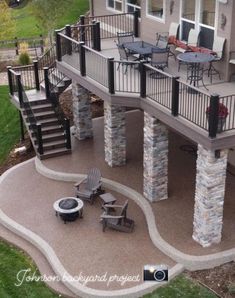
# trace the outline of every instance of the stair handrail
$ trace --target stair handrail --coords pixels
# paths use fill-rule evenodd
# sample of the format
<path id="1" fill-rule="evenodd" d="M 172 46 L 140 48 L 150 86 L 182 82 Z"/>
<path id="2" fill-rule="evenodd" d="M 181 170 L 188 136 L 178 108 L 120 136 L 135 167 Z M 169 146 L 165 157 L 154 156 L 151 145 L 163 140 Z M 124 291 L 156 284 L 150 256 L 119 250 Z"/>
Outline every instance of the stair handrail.
<path id="1" fill-rule="evenodd" d="M 10 77 L 12 78 L 10 79 L 15 81 L 17 85 L 17 90 L 15 90 L 18 94 L 19 104 L 21 109 L 21 113 L 23 117 L 23 111 L 25 111 L 28 120 L 32 130 L 36 138 L 38 147 L 37 150 L 39 154 L 43 154 L 43 146 L 41 128 L 41 124 L 37 122 L 37 121 L 34 114 L 29 100 L 27 95 L 25 91 L 25 88 L 22 82 L 21 73 L 17 72 L 16 72 L 10 68 L 9 69 L 8 78 Z M 10 92 L 11 94 L 11 89 Z"/>
<path id="2" fill-rule="evenodd" d="M 58 93 L 55 89 L 59 86 L 58 85 L 66 76 L 59 72 L 57 68 L 53 68 L 45 67 L 44 68 L 45 88 L 46 96 L 52 105 L 54 111 L 59 122 L 63 129 L 66 139 L 66 145 L 67 149 L 71 149 L 71 145 L 70 126 L 70 122 L 68 118 L 65 115 L 59 103 L 59 98 Z M 52 83 L 51 78 L 53 72 L 57 72 L 59 74 L 63 76 L 63 78 L 59 78 L 61 79 L 55 84 Z"/>

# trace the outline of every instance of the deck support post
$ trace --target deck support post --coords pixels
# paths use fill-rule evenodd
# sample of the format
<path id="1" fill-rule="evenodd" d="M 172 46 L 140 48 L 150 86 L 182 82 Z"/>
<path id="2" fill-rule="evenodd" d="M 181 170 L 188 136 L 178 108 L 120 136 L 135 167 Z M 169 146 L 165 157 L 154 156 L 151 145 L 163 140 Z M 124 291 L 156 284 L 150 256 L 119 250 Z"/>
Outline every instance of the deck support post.
<path id="1" fill-rule="evenodd" d="M 148 200 L 152 202 L 162 200 L 168 198 L 168 131 L 165 125 L 161 123 L 158 119 L 145 112 L 144 115 L 144 174 L 143 189 L 144 195 Z"/>
<path id="2" fill-rule="evenodd" d="M 221 150 L 219 156 L 215 154 L 215 152 L 207 149 L 200 145 L 198 145 L 197 169 L 196 181 L 195 202 L 194 211 L 193 234 L 193 239 L 205 248 L 215 243 L 219 243 L 221 240 L 223 220 L 223 210 L 225 191 L 226 172 L 227 166 L 228 150 Z"/>
<path id="3" fill-rule="evenodd" d="M 125 120 L 125 108 L 120 106 L 111 105 L 105 101 L 104 112 L 104 126 L 105 148 L 105 160 L 108 164 L 111 167 L 124 165 L 126 162 L 126 143 Z"/>
<path id="4" fill-rule="evenodd" d="M 77 139 L 81 140 L 94 137 L 93 136 L 92 122 L 91 103 L 91 99 L 90 92 L 86 89 L 78 84 L 74 82 L 73 82 L 72 86 L 73 102 L 73 110 L 74 128 L 75 126 L 74 134 Z"/>

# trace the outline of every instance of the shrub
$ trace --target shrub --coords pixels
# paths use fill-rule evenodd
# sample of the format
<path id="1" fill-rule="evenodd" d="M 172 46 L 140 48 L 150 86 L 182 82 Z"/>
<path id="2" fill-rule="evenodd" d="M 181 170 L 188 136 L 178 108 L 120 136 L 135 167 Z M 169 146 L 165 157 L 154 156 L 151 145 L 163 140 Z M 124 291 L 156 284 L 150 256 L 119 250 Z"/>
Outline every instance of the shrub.
<path id="1" fill-rule="evenodd" d="M 22 65 L 26 65 L 30 64 L 31 60 L 28 52 L 28 44 L 26 42 L 22 42 L 21 44 L 20 42 L 19 49 L 19 63 Z"/>

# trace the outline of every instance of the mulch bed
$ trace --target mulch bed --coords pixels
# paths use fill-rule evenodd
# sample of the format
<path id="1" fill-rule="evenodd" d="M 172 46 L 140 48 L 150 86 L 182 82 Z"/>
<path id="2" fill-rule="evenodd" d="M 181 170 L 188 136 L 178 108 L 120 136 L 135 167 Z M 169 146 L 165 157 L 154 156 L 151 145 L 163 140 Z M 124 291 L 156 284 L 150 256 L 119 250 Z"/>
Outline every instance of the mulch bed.
<path id="1" fill-rule="evenodd" d="M 221 266 L 206 270 L 202 270 L 193 272 L 185 271 L 185 274 L 191 278 L 197 281 L 204 286 L 216 293 L 218 297 L 229 298 L 235 298 L 235 262 L 231 262 Z M 25 137 L 25 141 L 16 144 L 10 153 L 7 159 L 0 167 L 0 175 L 5 171 L 11 167 L 15 165 L 31 158 L 36 155 L 31 144 L 28 134 L 26 132 Z M 63 93 L 60 97 L 60 103 L 63 110 L 65 114 L 71 121 L 71 125 L 73 124 L 72 105 L 72 93 L 71 89 Z M 94 95 L 92 95 L 92 117 L 94 118 L 103 116 L 103 101 Z M 15 154 L 14 149 L 22 146 L 26 146 L 26 153 L 22 154 Z"/>

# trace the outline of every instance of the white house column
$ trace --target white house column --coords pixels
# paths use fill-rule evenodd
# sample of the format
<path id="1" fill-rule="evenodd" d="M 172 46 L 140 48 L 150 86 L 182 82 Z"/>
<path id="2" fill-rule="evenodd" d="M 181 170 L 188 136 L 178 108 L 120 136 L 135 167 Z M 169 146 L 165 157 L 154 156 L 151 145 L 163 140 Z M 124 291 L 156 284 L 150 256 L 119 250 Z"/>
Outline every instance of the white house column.
<path id="1" fill-rule="evenodd" d="M 207 149 L 198 144 L 197 172 L 196 179 L 195 208 L 194 208 L 193 239 L 199 243 L 204 247 L 207 247 L 214 243 L 219 243 L 221 240 L 223 220 L 223 210 L 225 191 L 226 172 L 227 166 L 228 150 L 220 150 L 220 156 L 215 157 L 215 152 Z"/>
<path id="2" fill-rule="evenodd" d="M 80 140 L 84 140 L 82 139 L 90 138 L 93 136 L 92 125 L 91 102 L 91 100 L 89 91 L 83 87 L 76 83 L 72 83 L 73 105 L 73 110 L 74 128 L 75 126 L 74 135 Z"/>
<path id="3" fill-rule="evenodd" d="M 152 202 L 162 200 L 168 198 L 168 131 L 165 125 L 158 120 L 154 117 L 145 112 L 144 115 L 144 196 Z"/>
<path id="4" fill-rule="evenodd" d="M 109 103 L 105 102 L 104 107 L 104 126 L 105 148 L 105 160 L 110 167 L 124 165 L 126 162 L 126 145 L 125 122 L 125 109 L 126 108 L 114 105 L 110 105 Z"/>

